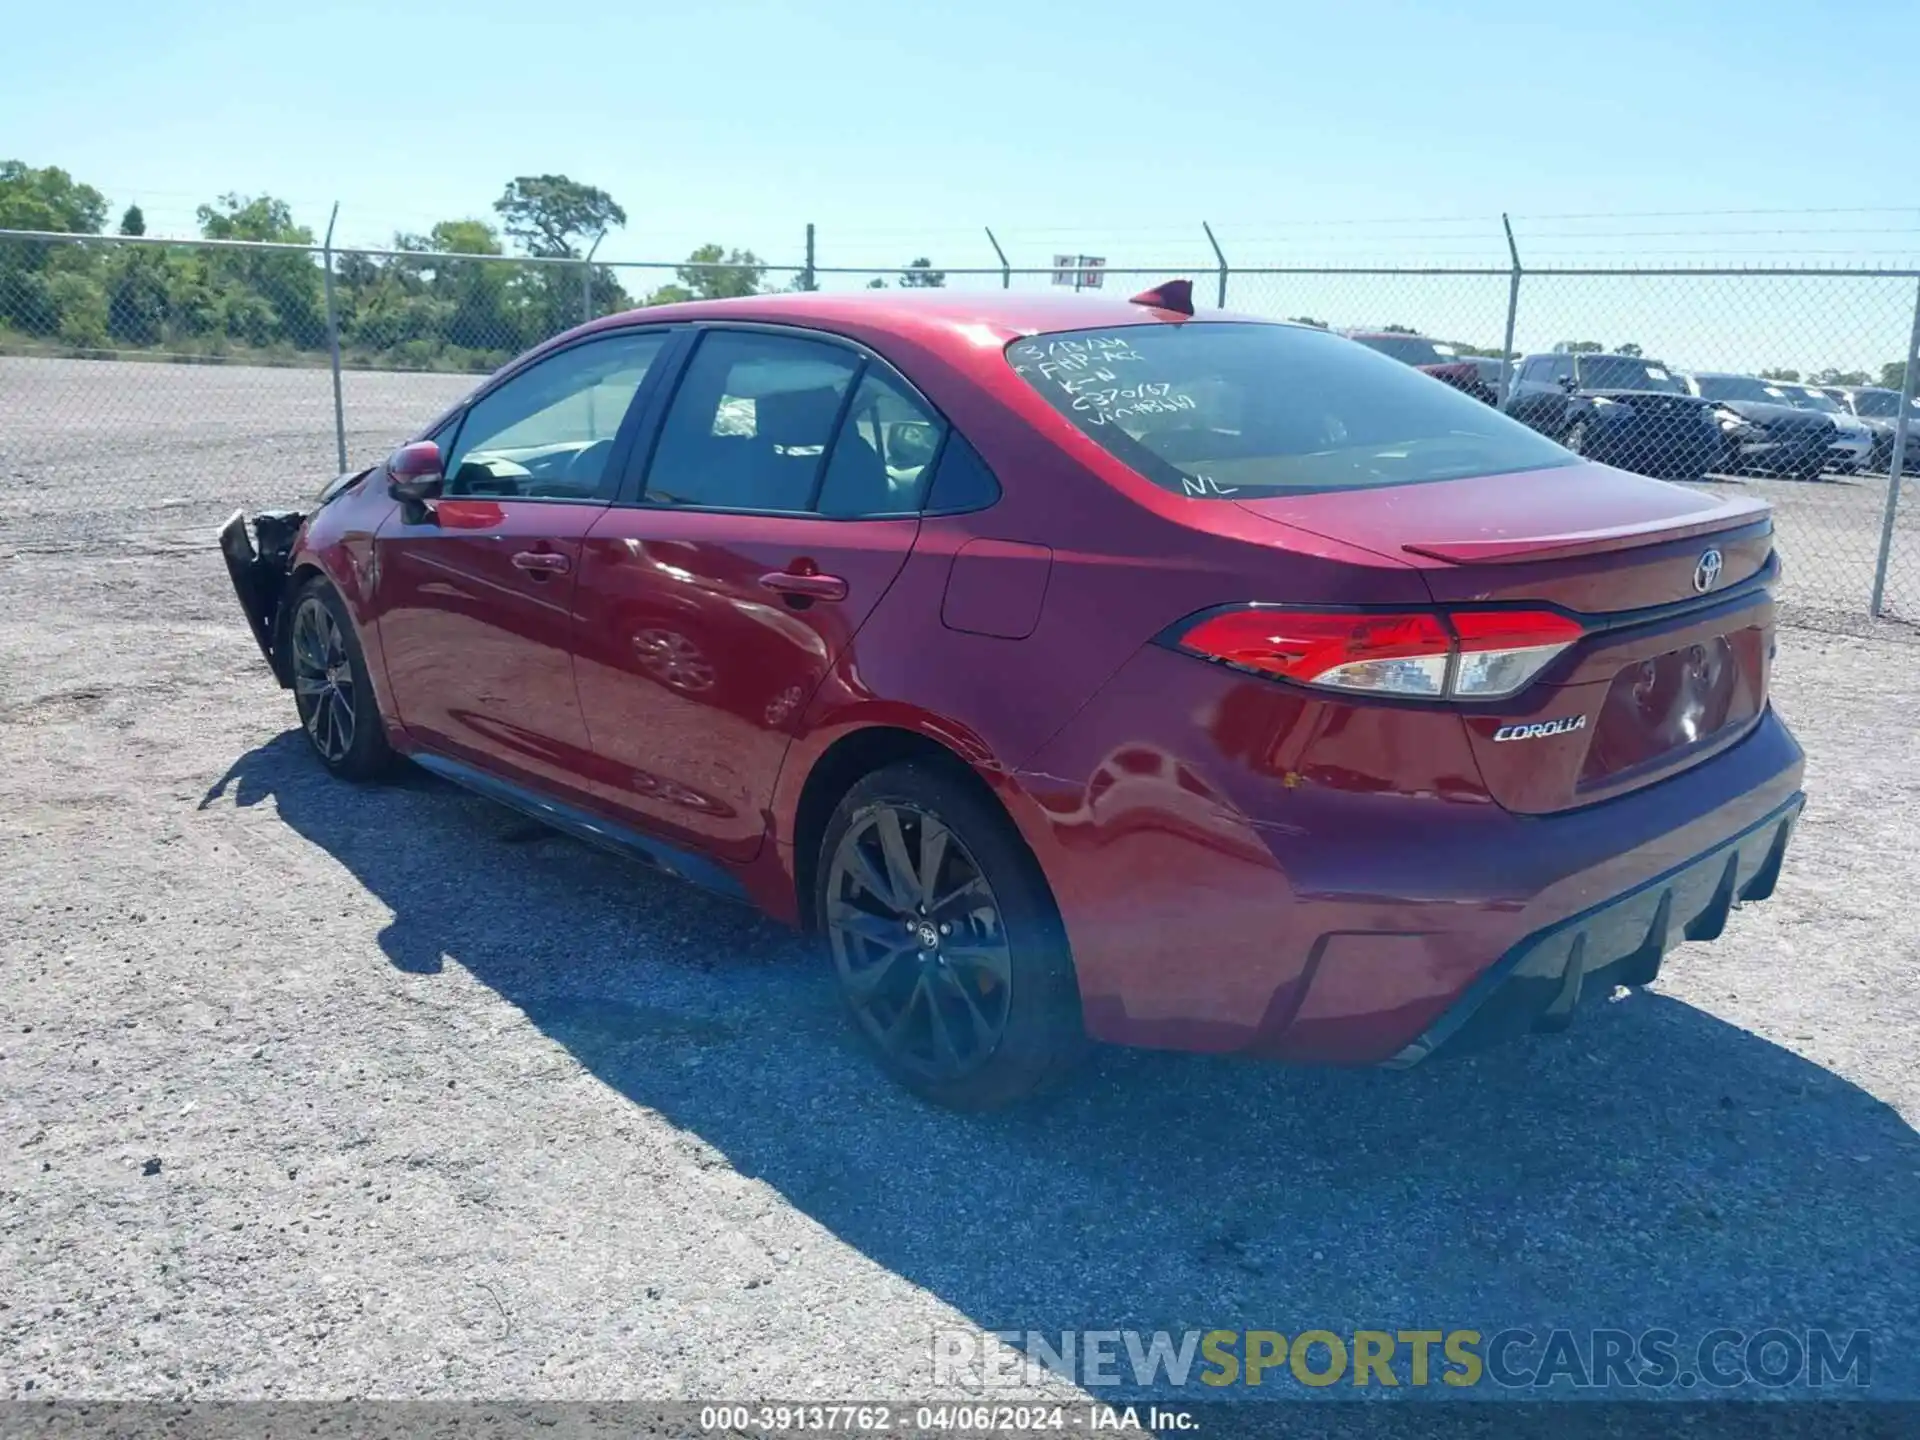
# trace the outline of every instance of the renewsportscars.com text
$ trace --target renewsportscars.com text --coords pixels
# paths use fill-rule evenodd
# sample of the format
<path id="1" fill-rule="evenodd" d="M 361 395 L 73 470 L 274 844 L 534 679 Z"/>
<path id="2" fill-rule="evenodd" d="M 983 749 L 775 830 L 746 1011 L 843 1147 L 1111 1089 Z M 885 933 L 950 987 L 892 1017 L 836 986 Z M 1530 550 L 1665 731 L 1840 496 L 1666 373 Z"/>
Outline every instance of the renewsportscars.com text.
<path id="1" fill-rule="evenodd" d="M 1774 1389 L 1798 1386 L 1864 1388 L 1871 1383 L 1872 1338 L 1869 1332 L 1767 1327 L 1752 1332 L 1723 1327 L 1688 1337 L 1669 1329 L 1502 1329 L 1302 1330 L 1230 1329 L 1170 1331 L 940 1331 L 934 1337 L 934 1384 L 988 1387 L 1020 1387 L 1045 1371 L 1092 1390 L 1115 1387 L 1193 1389 L 1196 1394 L 1257 1387 L 1454 1388 L 1712 1390 L 1754 1385 Z"/>

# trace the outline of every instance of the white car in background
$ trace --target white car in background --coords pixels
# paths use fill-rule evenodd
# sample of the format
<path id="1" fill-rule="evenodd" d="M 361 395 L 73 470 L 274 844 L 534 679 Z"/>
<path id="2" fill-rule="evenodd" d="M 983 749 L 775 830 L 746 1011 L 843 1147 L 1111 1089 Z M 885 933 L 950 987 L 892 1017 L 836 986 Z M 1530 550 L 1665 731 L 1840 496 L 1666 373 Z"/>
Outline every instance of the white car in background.
<path id="1" fill-rule="evenodd" d="M 1875 447 L 1874 429 L 1820 387 L 1783 381 L 1769 381 L 1767 386 L 1797 408 L 1815 410 L 1828 416 L 1836 426 L 1837 434 L 1829 450 L 1829 468 L 1844 474 L 1853 474 L 1868 466 Z"/>
<path id="2" fill-rule="evenodd" d="M 1818 386 L 1869 428 L 1874 435 L 1874 451 L 1868 469 L 1884 474 L 1890 467 L 1900 412 L 1901 392 L 1883 387 L 1859 386 Z M 1920 441 L 1920 399 L 1915 399 L 1906 419 L 1909 456 Z M 1905 461 L 1903 470 L 1911 467 L 1912 461 Z"/>

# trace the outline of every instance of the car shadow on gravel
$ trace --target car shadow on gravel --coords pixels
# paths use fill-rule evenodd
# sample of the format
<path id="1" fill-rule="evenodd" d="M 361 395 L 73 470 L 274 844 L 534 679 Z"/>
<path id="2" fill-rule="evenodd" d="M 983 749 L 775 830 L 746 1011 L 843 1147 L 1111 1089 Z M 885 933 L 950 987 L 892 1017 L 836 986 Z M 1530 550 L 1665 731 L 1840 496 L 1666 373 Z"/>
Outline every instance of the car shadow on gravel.
<path id="1" fill-rule="evenodd" d="M 392 964 L 422 974 L 457 963 L 569 1050 L 601 1082 L 695 1134 L 851 1246 L 988 1329 L 1050 1332 L 1083 1329 L 1530 1329 L 1671 1328 L 1688 1343 L 1716 1327 L 1875 1331 L 1872 1395 L 1920 1394 L 1920 1364 L 1899 1340 L 1920 1308 L 1920 1139 L 1894 1109 L 1801 1055 L 1656 992 L 1593 1006 L 1570 1033 L 1408 1072 L 1308 1070 L 1153 1052 L 1102 1051 L 1064 1094 L 1009 1114 L 967 1118 L 927 1108 L 885 1081 L 858 1050 L 808 946 L 749 911 L 543 831 L 421 774 L 393 788 L 351 789 L 322 775 L 294 731 L 242 757 L 208 795 L 245 808 L 271 798 L 283 823 L 340 862 L 394 914 L 379 942 Z M 1720 945 L 1741 944 L 1738 916 Z"/>

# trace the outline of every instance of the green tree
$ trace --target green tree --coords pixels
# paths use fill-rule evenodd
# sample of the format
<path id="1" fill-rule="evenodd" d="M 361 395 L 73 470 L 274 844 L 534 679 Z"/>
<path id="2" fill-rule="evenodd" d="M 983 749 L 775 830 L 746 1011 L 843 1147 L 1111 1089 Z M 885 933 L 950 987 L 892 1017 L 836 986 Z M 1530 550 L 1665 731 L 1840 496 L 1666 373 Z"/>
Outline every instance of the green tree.
<path id="1" fill-rule="evenodd" d="M 119 234 L 123 236 L 137 237 L 146 235 L 146 224 L 143 212 L 137 204 L 130 204 L 124 212 L 119 225 Z"/>
<path id="2" fill-rule="evenodd" d="M 910 261 L 908 267 L 900 274 L 898 283 L 904 288 L 940 288 L 946 285 L 946 273 L 933 269 L 931 260 L 925 256 Z"/>
<path id="3" fill-rule="evenodd" d="M 680 283 L 700 299 L 733 298 L 758 294 L 767 264 L 750 250 L 727 250 L 718 244 L 706 244 L 693 251 L 677 270 Z"/>
<path id="4" fill-rule="evenodd" d="M 1900 390 L 1904 387 L 1906 375 L 1906 367 L 1903 361 L 1892 361 L 1882 365 L 1878 384 L 1887 389 Z"/>
<path id="5" fill-rule="evenodd" d="M 228 337 L 257 347 L 287 342 L 296 346 L 316 346 L 324 336 L 321 272 L 314 256 L 296 251 L 218 250 L 205 256 L 206 275 L 215 293 L 221 328 Z M 207 239 L 263 242 L 310 247 L 314 239 L 311 229 L 294 223 L 288 203 L 273 196 L 250 197 L 228 192 L 212 204 L 201 204 L 196 212 L 202 233 Z"/>
<path id="6" fill-rule="evenodd" d="M 1643 357 L 1644 353 L 1642 349 L 1636 342 L 1624 342 L 1615 348 L 1617 354 L 1638 358 Z"/>
<path id="7" fill-rule="evenodd" d="M 1324 330 L 1330 329 L 1329 323 L 1309 316 L 1302 315 L 1289 318 L 1292 322 Z"/>
<path id="8" fill-rule="evenodd" d="M 1865 386 L 1875 384 L 1874 378 L 1863 371 L 1844 371 L 1830 367 L 1816 372 L 1810 377 L 1811 383 L 1824 386 Z"/>
<path id="9" fill-rule="evenodd" d="M 874 277 L 868 281 L 865 288 L 872 289 L 883 289 L 887 288 L 887 281 L 881 277 Z"/>
<path id="10" fill-rule="evenodd" d="M 17 160 L 0 162 L 0 228 L 99 234 L 106 222 L 106 200 L 96 188 L 75 182 L 69 173 L 57 167 L 32 168 Z"/>
<path id="11" fill-rule="evenodd" d="M 1787 382 L 1791 383 L 1800 381 L 1801 375 L 1798 370 L 1786 368 L 1766 368 L 1759 372 L 1760 378 Z"/>
<path id="12" fill-rule="evenodd" d="M 168 257 L 159 248 L 144 247 L 120 247 L 123 253 L 115 257 L 107 287 L 107 331 L 116 341 L 133 346 L 152 346 L 162 343 L 169 314 Z"/>
<path id="13" fill-rule="evenodd" d="M 687 302 L 695 298 L 694 293 L 686 287 L 675 283 L 670 283 L 657 288 L 648 294 L 641 302 L 644 307 Z"/>
<path id="14" fill-rule="evenodd" d="M 1412 327 L 1395 323 L 1382 326 L 1382 333 L 1417 334 L 1420 333 Z"/>
<path id="15" fill-rule="evenodd" d="M 510 181 L 493 207 L 502 218 L 505 233 L 531 255 L 555 257 L 578 257 L 580 241 L 626 224 L 626 212 L 607 192 L 560 175 L 519 176 Z"/>
<path id="16" fill-rule="evenodd" d="M 104 294 L 99 283 L 100 256 L 84 245 L 55 242 L 14 241 L 0 246 L 0 322 L 37 336 L 58 336 L 74 344 L 101 344 L 104 328 Z M 35 168 L 16 160 L 0 162 L 0 228 L 98 234 L 106 221 L 106 204 L 102 194 L 57 167 Z M 66 317 L 67 306 L 80 307 L 69 324 Z"/>
<path id="17" fill-rule="evenodd" d="M 1563 352 L 1575 354 L 1594 353 L 1604 353 L 1605 348 L 1600 342 L 1588 340 L 1563 342 L 1555 348 Z"/>

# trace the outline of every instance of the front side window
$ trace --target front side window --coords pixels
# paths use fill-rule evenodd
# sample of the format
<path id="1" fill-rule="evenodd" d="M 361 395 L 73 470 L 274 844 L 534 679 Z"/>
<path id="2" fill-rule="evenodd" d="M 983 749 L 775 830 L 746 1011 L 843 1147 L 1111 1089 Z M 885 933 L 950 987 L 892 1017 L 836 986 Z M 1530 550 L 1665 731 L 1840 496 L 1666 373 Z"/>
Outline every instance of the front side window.
<path id="1" fill-rule="evenodd" d="M 534 364 L 482 397 L 468 411 L 446 459 L 446 494 L 522 498 L 603 499 L 612 487 L 608 467 L 617 432 L 651 366 L 667 341 L 664 331 L 612 335 L 573 346 Z"/>
<path id="2" fill-rule="evenodd" d="M 1282 493 L 1366 488 L 1578 464 L 1568 452 L 1482 402 L 1347 339 L 1303 327 L 1248 323 L 1191 322 L 1038 335 L 1011 343 L 1006 354 L 1014 369 L 1072 424 L 1148 479 L 1171 491 L 1196 497 L 1249 498 Z"/>
<path id="3" fill-rule="evenodd" d="M 1899 396 L 1896 392 L 1885 390 L 1862 389 L 1855 392 L 1853 398 L 1857 414 L 1877 418 L 1893 418 L 1899 413 Z"/>
<path id="4" fill-rule="evenodd" d="M 645 482 L 645 499 L 653 504 L 774 512 L 805 512 L 811 508 L 821 469 L 860 359 L 853 352 L 827 342 L 755 332 L 713 331 L 702 337 L 665 418 Z"/>

